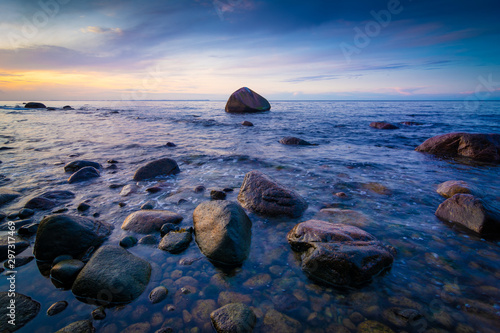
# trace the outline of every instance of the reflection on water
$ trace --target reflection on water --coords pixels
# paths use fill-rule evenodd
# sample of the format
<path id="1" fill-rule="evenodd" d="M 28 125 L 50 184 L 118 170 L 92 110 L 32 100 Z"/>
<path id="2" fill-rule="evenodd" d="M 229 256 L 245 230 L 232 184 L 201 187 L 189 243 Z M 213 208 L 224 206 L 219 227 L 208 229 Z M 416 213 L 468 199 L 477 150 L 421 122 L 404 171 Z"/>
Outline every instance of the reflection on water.
<path id="1" fill-rule="evenodd" d="M 463 110 L 461 102 L 274 102 L 271 113 L 234 115 L 224 113 L 224 102 L 136 102 L 123 105 L 106 102 L 48 102 L 47 105 L 59 107 L 70 104 L 75 111 L 24 110 L 7 101 L 0 112 L 0 186 L 18 189 L 24 196 L 1 210 L 7 213 L 18 211 L 27 200 L 49 190 L 70 190 L 77 197 L 57 208 L 67 208 L 67 213 L 94 216 L 116 227 L 106 244 L 117 244 L 122 237 L 132 234 L 119 229 L 125 217 L 149 201 L 158 209 L 168 209 L 183 215 L 182 227 L 192 226 L 192 211 L 201 202 L 209 199 L 210 189 L 235 188 L 226 199 L 235 201 L 245 173 L 257 169 L 299 192 L 309 202 L 309 208 L 300 219 L 266 219 L 249 213 L 253 224 L 251 253 L 244 265 L 228 272 L 216 268 L 202 255 L 194 242 L 181 255 L 172 255 L 153 246 L 137 245 L 128 251 L 149 261 L 153 268 L 152 278 L 145 292 L 131 304 L 105 309 L 106 319 L 93 322 L 98 332 L 120 332 L 132 325 L 145 332 L 153 332 L 164 325 L 183 332 L 212 332 L 208 314 L 219 306 L 236 301 L 250 305 L 258 317 L 256 331 L 270 331 L 269 324 L 275 319 L 299 331 L 324 332 L 355 332 L 370 324 L 367 320 L 382 323 L 395 331 L 422 332 L 494 332 L 500 329 L 500 263 L 498 242 L 481 238 L 440 222 L 433 213 L 443 199 L 435 191 L 437 184 L 449 180 L 465 180 L 480 189 L 485 200 L 499 203 L 498 166 L 457 163 L 437 159 L 412 150 L 430 136 L 456 131 L 500 133 L 500 102 L 483 103 L 475 112 Z M 339 290 L 317 285 L 306 278 L 300 268 L 300 261 L 287 244 L 286 234 L 297 223 L 313 218 L 332 219 L 331 215 L 319 212 L 325 206 L 341 212 L 341 222 L 356 225 L 399 250 L 391 270 L 361 289 Z M 18 269 L 17 290 L 43 304 L 40 314 L 19 332 L 52 332 L 78 320 L 87 319 L 96 306 L 81 303 L 68 291 L 56 288 L 34 261 Z M 177 161 L 183 172 L 167 179 L 138 183 L 137 192 L 120 197 L 121 186 L 133 184 L 132 175 L 141 163 L 168 156 Z M 62 165 L 77 158 L 100 162 L 104 167 L 100 178 L 84 184 L 68 184 Z M 367 125 L 373 121 L 385 121 L 397 124 L 404 121 L 420 122 L 421 126 L 401 126 L 397 131 L 377 131 Z M 319 146 L 301 147 L 283 146 L 277 142 L 283 136 L 297 136 Z M 162 284 L 170 291 L 165 301 L 152 305 L 148 299 L 149 291 Z M 44 315 L 50 305 L 62 299 L 69 303 L 67 310 L 53 317 Z M 92 207 L 84 213 L 75 210 L 84 201 Z M 208 190 L 198 195 L 193 188 L 203 184 Z M 116 169 L 106 169 L 111 159 L 118 161 Z M 33 219 L 38 222 L 48 212 L 37 212 Z M 155 185 L 161 191 L 151 194 L 145 190 Z M 243 120 L 251 121 L 255 127 L 240 126 Z M 0 279 L 1 290 L 7 290 L 7 280 Z M 347 198 L 335 197 L 335 192 L 346 192 Z M 174 142 L 176 147 L 167 147 L 166 142 Z M 31 248 L 19 256 L 31 255 Z"/>

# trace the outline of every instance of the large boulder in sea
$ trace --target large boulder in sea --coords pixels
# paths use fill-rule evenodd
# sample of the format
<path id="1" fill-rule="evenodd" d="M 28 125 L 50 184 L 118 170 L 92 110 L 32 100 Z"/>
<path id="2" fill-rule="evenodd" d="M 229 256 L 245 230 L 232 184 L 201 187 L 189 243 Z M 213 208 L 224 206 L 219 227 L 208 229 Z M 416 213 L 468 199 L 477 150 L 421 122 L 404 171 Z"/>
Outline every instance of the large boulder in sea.
<path id="1" fill-rule="evenodd" d="M 164 158 L 154 161 L 150 162 L 143 166 L 138 169 L 135 173 L 133 177 L 134 181 L 140 181 L 149 179 L 154 178 L 160 176 L 166 176 L 180 173 L 180 170 L 177 164 L 174 160 L 168 158 Z"/>
<path id="2" fill-rule="evenodd" d="M 457 223 L 481 235 L 500 235 L 500 211 L 495 207 L 488 205 L 480 199 L 470 194 L 455 194 L 455 195 L 443 202 L 437 209 L 435 214 L 438 218 L 447 222 Z"/>
<path id="3" fill-rule="evenodd" d="M 75 258 L 79 258 L 86 254 L 89 249 L 98 247 L 110 234 L 112 230 L 112 226 L 105 223 L 84 217 L 74 216 L 63 214 L 58 215 L 51 215 L 44 218 L 40 223 L 38 228 L 33 252 L 38 261 L 51 261 L 61 255 L 70 255 Z"/>
<path id="4" fill-rule="evenodd" d="M 176 213 L 170 211 L 162 210 L 141 210 L 130 214 L 123 223 L 121 227 L 123 230 L 127 230 L 143 234 L 148 234 L 153 232 L 160 231 L 161 227 L 165 224 L 169 223 L 174 224 L 179 224 L 183 220 L 182 216 Z"/>
<path id="5" fill-rule="evenodd" d="M 4 188 L 0 188 L 0 206 L 1 206 L 21 196 L 21 193 L 14 191 L 10 189 Z"/>
<path id="6" fill-rule="evenodd" d="M 417 147 L 415 151 L 423 152 L 446 157 L 465 157 L 473 160 L 487 162 L 500 163 L 500 134 L 481 134 L 459 133 L 450 133 L 433 137 L 427 140 Z"/>
<path id="7" fill-rule="evenodd" d="M 226 104 L 225 111 L 231 113 L 246 113 L 268 111 L 271 109 L 270 103 L 263 97 L 247 87 L 243 87 L 233 93 L 228 100 Z"/>
<path id="8" fill-rule="evenodd" d="M 25 108 L 30 108 L 34 109 L 41 108 L 46 108 L 46 107 L 43 103 L 35 102 L 29 102 L 25 104 Z"/>
<path id="9" fill-rule="evenodd" d="M 254 170 L 246 174 L 238 196 L 238 200 L 244 208 L 265 216 L 275 217 L 282 216 L 286 216 L 294 218 L 300 217 L 308 207 L 307 203 L 299 194 L 292 190 L 286 188 L 263 173 L 259 171 Z"/>
<path id="10" fill-rule="evenodd" d="M 193 213 L 193 221 L 194 225 L 195 239 L 202 253 L 208 258 L 214 262 L 229 266 L 241 264 L 249 255 L 251 242 L 251 230 L 252 224 L 250 220 L 243 209 L 236 203 L 228 201 L 212 201 L 200 203 Z"/>
<path id="11" fill-rule="evenodd" d="M 230 303 L 212 312 L 210 316 L 213 326 L 217 332 L 222 333 L 232 332 L 243 333 L 251 333 L 257 321 L 256 315 L 247 305 L 240 303 Z"/>
<path id="12" fill-rule="evenodd" d="M 37 316 L 41 307 L 40 303 L 25 295 L 18 293 L 11 293 L 6 291 L 4 292 L 0 292 L 0 319 L 0 332 L 4 333 L 13 332 L 20 329 Z M 8 322 L 13 319 L 14 325 Z M 12 301 L 16 301 L 13 304 Z"/>
<path id="13" fill-rule="evenodd" d="M 132 301 L 142 294 L 150 280 L 151 272 L 151 265 L 143 259 L 135 256 L 119 246 L 106 245 L 97 250 L 83 269 L 78 275 L 72 287 L 73 294 L 79 299 L 85 302 L 90 303 L 100 302 L 102 304 L 120 304 L 127 303 Z"/>
<path id="14" fill-rule="evenodd" d="M 301 253 L 302 269 L 311 279 L 322 283 L 334 286 L 348 286 L 355 287 L 369 282 L 372 278 L 390 267 L 394 259 L 395 250 L 389 246 L 385 246 L 376 240 L 374 236 L 356 227 L 342 224 L 335 224 L 318 220 L 311 220 L 297 224 L 288 234 L 287 239 L 294 251 Z"/>

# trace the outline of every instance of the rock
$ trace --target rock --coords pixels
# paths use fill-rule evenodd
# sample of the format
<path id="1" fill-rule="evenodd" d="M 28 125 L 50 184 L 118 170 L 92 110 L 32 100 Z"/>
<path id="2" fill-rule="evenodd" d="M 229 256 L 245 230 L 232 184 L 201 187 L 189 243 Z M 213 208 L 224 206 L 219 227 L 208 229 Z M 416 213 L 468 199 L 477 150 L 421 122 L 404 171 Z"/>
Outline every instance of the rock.
<path id="1" fill-rule="evenodd" d="M 293 250 L 302 254 L 302 270 L 313 280 L 335 286 L 358 286 L 370 281 L 374 277 L 391 266 L 394 258 L 393 253 L 394 249 L 384 246 L 368 233 L 356 227 L 342 224 L 335 224 L 318 220 L 311 220 L 297 224 L 288 234 L 287 239 Z"/>
<path id="2" fill-rule="evenodd" d="M 164 236 L 160 242 L 158 248 L 165 251 L 169 252 L 173 254 L 178 254 L 182 252 L 188 248 L 190 243 L 192 240 L 192 236 L 191 232 L 183 231 L 171 231 Z"/>
<path id="3" fill-rule="evenodd" d="M 13 332 L 20 329 L 37 316 L 41 307 L 40 303 L 25 295 L 18 293 L 14 293 L 13 298 L 11 293 L 6 291 L 7 292 L 0 292 L 0 319 L 0 332 Z M 15 319 L 15 325 L 8 324 L 8 320 Z M 12 301 L 15 301 L 14 310 L 12 310 Z M 9 315 L 13 314 L 14 318 Z"/>
<path id="4" fill-rule="evenodd" d="M 76 160 L 78 161 L 73 161 L 65 165 L 64 168 L 65 172 L 73 173 L 85 167 L 92 167 L 96 169 L 101 169 L 102 167 L 99 163 L 90 161 L 82 160 Z"/>
<path id="5" fill-rule="evenodd" d="M 24 208 L 19 211 L 18 216 L 21 219 L 25 219 L 30 217 L 34 215 L 35 213 L 32 209 L 26 208 Z"/>
<path id="6" fill-rule="evenodd" d="M 358 325 L 357 332 L 360 333 L 393 333 L 395 332 L 385 325 L 376 321 L 368 320 L 367 320 Z"/>
<path id="7" fill-rule="evenodd" d="M 30 219 L 25 219 L 27 220 L 22 220 L 12 221 L 6 222 L 0 225 L 0 231 L 9 231 L 12 225 L 14 226 L 15 230 L 17 230 L 26 225 L 32 224 L 32 220 Z M 8 224 L 10 223 L 11 225 Z"/>
<path id="8" fill-rule="evenodd" d="M 225 265 L 239 265 L 247 258 L 250 250 L 251 240 L 251 230 L 252 224 L 245 212 L 238 204 L 228 201 L 212 201 L 202 203 L 193 211 L 193 219 L 196 241 L 201 251 L 206 257 L 215 262 Z"/>
<path id="9" fill-rule="evenodd" d="M 447 134 L 436 136 L 429 139 L 416 148 L 416 151 L 429 153 L 446 157 L 465 157 L 473 160 L 487 162 L 500 163 L 500 134 L 480 134 L 458 133 L 451 133 Z"/>
<path id="10" fill-rule="evenodd" d="M 176 147 L 176 144 L 172 142 L 168 142 L 164 145 L 167 147 Z"/>
<path id="11" fill-rule="evenodd" d="M 293 333 L 297 333 L 302 332 L 302 326 L 299 321 L 292 318 L 273 309 L 271 309 L 266 312 L 265 318 L 264 316 L 262 331 L 265 332 L 275 333 L 282 332 Z"/>
<path id="12" fill-rule="evenodd" d="M 24 225 L 18 229 L 18 234 L 22 236 L 31 236 L 35 234 L 37 232 L 39 224 L 37 223 L 34 223 L 30 224 Z"/>
<path id="13" fill-rule="evenodd" d="M 210 314 L 216 309 L 216 305 L 214 300 L 210 299 L 206 300 L 200 300 L 196 302 L 191 314 L 194 320 L 199 324 L 203 324 L 210 320 Z"/>
<path id="14" fill-rule="evenodd" d="M 162 191 L 162 188 L 158 186 L 153 186 L 155 187 L 150 187 L 146 189 L 147 192 L 151 194 L 154 194 L 159 192 Z"/>
<path id="15" fill-rule="evenodd" d="M 83 212 L 88 210 L 92 207 L 90 205 L 84 202 L 83 202 L 79 204 L 77 208 L 78 211 Z"/>
<path id="16" fill-rule="evenodd" d="M 401 122 L 400 124 L 408 126 L 419 126 L 423 125 L 423 123 L 410 121 L 404 121 L 406 122 Z"/>
<path id="17" fill-rule="evenodd" d="M 33 256 L 27 256 L 19 257 L 19 256 L 15 258 L 15 264 L 12 265 L 12 263 L 8 261 L 5 261 L 4 263 L 4 267 L 7 269 L 13 270 L 19 267 L 21 267 L 31 262 L 34 258 Z"/>
<path id="18" fill-rule="evenodd" d="M 294 137 L 285 137 L 278 141 L 282 144 L 287 145 L 312 145 L 312 144 L 302 139 Z"/>
<path id="19" fill-rule="evenodd" d="M 202 193 L 207 189 L 204 186 L 200 185 L 198 186 L 196 186 L 193 191 L 196 193 Z"/>
<path id="20" fill-rule="evenodd" d="M 57 109 L 54 107 L 47 107 L 47 109 L 46 107 L 47 111 L 54 111 Z"/>
<path id="21" fill-rule="evenodd" d="M 271 109 L 271 105 L 269 103 L 265 98 L 248 88 L 243 87 L 233 93 L 229 98 L 226 104 L 225 111 L 230 113 L 234 113 L 257 112 L 268 111 Z"/>
<path id="22" fill-rule="evenodd" d="M 177 164 L 174 160 L 167 158 L 162 159 L 147 163 L 147 164 L 139 168 L 135 173 L 133 179 L 136 181 L 140 181 L 154 178 L 160 176 L 165 176 L 177 174 L 181 171 L 180 170 Z"/>
<path id="23" fill-rule="evenodd" d="M 255 125 L 251 122 L 247 121 L 244 121 L 240 124 L 243 126 L 251 127 Z"/>
<path id="24" fill-rule="evenodd" d="M 85 265 L 82 261 L 74 259 L 69 259 L 61 261 L 54 265 L 50 271 L 50 276 L 52 280 L 56 282 L 56 284 L 64 288 L 70 288 L 78 275 Z"/>
<path id="25" fill-rule="evenodd" d="M 256 316 L 252 310 L 247 306 L 241 303 L 231 303 L 220 308 L 212 312 L 210 316 L 213 325 L 216 331 L 220 333 L 233 332 L 243 333 L 246 332 L 252 332 L 257 320 Z"/>
<path id="26" fill-rule="evenodd" d="M 222 191 L 214 190 L 213 189 L 210 193 L 210 196 L 212 200 L 225 200 L 226 198 L 226 193 Z"/>
<path id="27" fill-rule="evenodd" d="M 29 243 L 18 236 L 16 236 L 12 237 L 7 235 L 3 235 L 1 236 L 0 237 L 0 261 L 5 261 L 8 257 L 8 249 L 14 249 L 16 255 L 22 252 L 27 248 L 28 248 L 30 244 Z M 14 247 L 11 246 L 14 245 Z"/>
<path id="28" fill-rule="evenodd" d="M 69 184 L 91 180 L 89 179 L 100 177 L 100 173 L 99 172 L 96 168 L 88 166 L 80 169 L 69 177 L 68 182 Z"/>
<path id="29" fill-rule="evenodd" d="M 124 230 L 127 230 L 143 234 L 146 234 L 154 232 L 159 231 L 163 225 L 167 223 L 178 224 L 183 220 L 183 217 L 175 213 L 170 211 L 160 210 L 140 210 L 129 215 L 124 221 L 121 228 Z"/>
<path id="30" fill-rule="evenodd" d="M 398 129 L 398 127 L 392 124 L 384 122 L 371 122 L 369 126 L 373 128 L 379 129 L 390 130 L 394 129 Z"/>
<path id="31" fill-rule="evenodd" d="M 91 321 L 89 320 L 82 320 L 73 323 L 57 331 L 56 333 L 94 333 L 95 331 Z"/>
<path id="32" fill-rule="evenodd" d="M 51 191 L 45 192 L 39 196 L 45 198 L 58 202 L 56 201 L 63 201 L 70 200 L 75 198 L 75 194 L 70 191 L 56 190 L 55 191 Z"/>
<path id="33" fill-rule="evenodd" d="M 149 201 L 145 203 L 139 208 L 142 210 L 153 210 L 155 207 L 155 202 L 153 201 Z"/>
<path id="34" fill-rule="evenodd" d="M 24 107 L 27 108 L 35 108 L 33 109 L 40 108 L 46 108 L 46 107 L 43 103 L 35 102 L 29 102 L 27 103 L 26 103 Z"/>
<path id="35" fill-rule="evenodd" d="M 254 289 L 255 288 L 259 288 L 267 286 L 272 280 L 271 276 L 268 274 L 259 274 L 255 276 L 254 276 L 243 283 L 244 288 L 245 287 Z"/>
<path id="36" fill-rule="evenodd" d="M 500 234 L 500 212 L 496 207 L 492 207 L 488 205 L 481 200 L 469 194 L 455 194 L 454 196 L 441 203 L 435 213 L 435 215 L 440 219 L 449 222 L 457 223 L 481 235 L 490 235 Z"/>
<path id="37" fill-rule="evenodd" d="M 63 110 L 74 110 L 74 108 L 70 107 L 72 106 L 67 105 L 63 107 Z"/>
<path id="38" fill-rule="evenodd" d="M 151 328 L 151 326 L 149 323 L 145 322 L 143 323 L 138 323 L 131 325 L 127 327 L 119 333 L 145 333 L 150 332 Z"/>
<path id="39" fill-rule="evenodd" d="M 41 222 L 38 229 L 33 252 L 37 260 L 52 262 L 53 259 L 60 255 L 67 254 L 77 258 L 83 256 L 91 247 L 96 248 L 110 235 L 113 226 L 88 218 L 62 214 L 60 215 L 51 215 L 44 218 Z"/>
<path id="40" fill-rule="evenodd" d="M 121 196 L 125 197 L 137 192 L 139 188 L 140 187 L 134 184 L 130 184 L 123 187 L 120 193 L 120 197 Z"/>
<path id="41" fill-rule="evenodd" d="M 266 216 L 274 217 L 281 216 L 286 216 L 294 218 L 300 217 L 308 207 L 307 202 L 297 193 L 284 187 L 266 175 L 259 171 L 254 170 L 246 174 L 238 196 L 238 200 L 244 208 Z"/>
<path id="42" fill-rule="evenodd" d="M 0 188 L 0 206 L 1 206 L 21 196 L 21 193 L 5 188 Z"/>
<path id="43" fill-rule="evenodd" d="M 336 192 L 338 193 L 334 193 L 334 195 L 340 198 L 346 198 L 348 197 L 346 193 L 344 192 Z"/>
<path id="44" fill-rule="evenodd" d="M 152 304 L 156 304 L 162 301 L 166 298 L 168 294 L 168 289 L 163 286 L 159 286 L 152 290 L 150 294 L 149 295 L 149 299 Z"/>
<path id="45" fill-rule="evenodd" d="M 54 208 L 57 204 L 53 201 L 44 197 L 37 197 L 30 199 L 24 206 L 24 208 L 35 210 L 48 210 Z"/>
<path id="46" fill-rule="evenodd" d="M 49 316 L 53 316 L 58 314 L 65 310 L 67 308 L 68 304 L 68 302 L 64 301 L 59 301 L 51 305 L 47 311 L 47 315 Z"/>
<path id="47" fill-rule="evenodd" d="M 52 265 L 55 265 L 60 262 L 67 260 L 71 260 L 74 258 L 70 255 L 61 255 L 57 257 L 52 261 Z"/>
<path id="48" fill-rule="evenodd" d="M 3 221 L 7 216 L 5 213 L 0 211 L 0 221 Z"/>
<path id="49" fill-rule="evenodd" d="M 223 291 L 219 294 L 218 301 L 219 306 L 223 306 L 232 303 L 243 303 L 249 305 L 252 303 L 252 299 L 250 295 L 240 294 L 240 293 L 225 291 Z"/>
<path id="50" fill-rule="evenodd" d="M 85 302 L 95 302 L 96 300 L 105 304 L 128 303 L 135 299 L 143 292 L 149 281 L 151 274 L 151 267 L 148 262 L 131 254 L 126 250 L 120 247 L 107 245 L 98 249 L 91 258 L 77 277 L 72 287 L 73 294 L 79 299 Z"/>
<path id="51" fill-rule="evenodd" d="M 158 239 L 153 235 L 148 235 L 141 238 L 138 243 L 144 245 L 157 245 L 158 243 Z"/>
<path id="52" fill-rule="evenodd" d="M 392 191 L 385 186 L 379 183 L 373 182 L 368 182 L 370 183 L 366 183 L 362 184 L 362 188 L 366 190 L 368 190 L 381 195 L 390 195 Z"/>
<path id="53" fill-rule="evenodd" d="M 132 247 L 137 244 L 138 241 L 137 238 L 136 238 L 132 236 L 127 236 L 123 238 L 122 238 L 119 243 L 120 246 L 127 249 L 128 248 Z"/>
<path id="54" fill-rule="evenodd" d="M 167 234 L 172 231 L 176 231 L 180 230 L 179 227 L 171 223 L 167 223 L 161 226 L 160 233 L 162 237 L 166 235 Z"/>
<path id="55" fill-rule="evenodd" d="M 406 309 L 395 307 L 384 310 L 382 315 L 385 320 L 398 327 L 406 327 L 410 328 L 410 326 L 415 327 L 420 326 L 417 321 L 425 320 L 421 314 L 417 310 L 413 309 Z"/>
<path id="56" fill-rule="evenodd" d="M 102 320 L 106 318 L 106 315 L 104 307 L 100 307 L 92 311 L 92 318 L 95 320 Z"/>
<path id="57" fill-rule="evenodd" d="M 327 217 L 328 221 L 336 223 L 351 225 L 355 226 L 360 228 L 365 227 L 370 224 L 371 220 L 369 217 L 362 213 L 357 211 L 344 209 L 334 208 L 326 208 L 320 210 L 320 214 L 321 213 Z"/>
<path id="58" fill-rule="evenodd" d="M 440 184 L 437 189 L 437 193 L 446 198 L 451 198 L 453 195 L 461 193 L 464 194 L 471 194 L 471 187 L 464 181 L 455 181 L 451 180 Z"/>

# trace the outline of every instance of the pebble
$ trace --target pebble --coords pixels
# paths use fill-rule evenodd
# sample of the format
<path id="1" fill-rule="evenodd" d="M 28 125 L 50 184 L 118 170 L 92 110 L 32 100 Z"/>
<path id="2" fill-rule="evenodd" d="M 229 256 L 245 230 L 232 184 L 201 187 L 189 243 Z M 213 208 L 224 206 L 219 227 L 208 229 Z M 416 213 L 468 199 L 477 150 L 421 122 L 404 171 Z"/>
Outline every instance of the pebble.
<path id="1" fill-rule="evenodd" d="M 100 307 L 92 311 L 92 316 L 94 320 L 101 320 L 105 319 L 106 315 L 104 308 L 105 307 Z"/>
<path id="2" fill-rule="evenodd" d="M 160 230 L 161 235 L 162 237 L 164 236 L 171 231 L 178 231 L 179 229 L 179 227 L 171 223 L 165 223 L 167 224 L 163 224 Z"/>
<path id="3" fill-rule="evenodd" d="M 106 161 L 108 162 L 106 163 L 113 164 L 119 163 L 119 162 L 113 159 L 111 159 Z"/>
<path id="4" fill-rule="evenodd" d="M 207 189 L 204 186 L 200 185 L 198 187 L 197 185 L 194 189 L 194 192 L 197 193 L 201 193 L 205 191 Z"/>
<path id="5" fill-rule="evenodd" d="M 88 204 L 84 202 L 83 202 L 78 205 L 77 210 L 83 212 L 89 210 L 91 206 Z"/>
<path id="6" fill-rule="evenodd" d="M 176 147 L 176 144 L 172 142 L 167 142 L 165 145 L 165 146 L 170 147 Z"/>
<path id="7" fill-rule="evenodd" d="M 213 190 L 210 192 L 210 196 L 212 200 L 224 200 L 226 197 L 226 193 L 222 191 L 217 190 Z"/>
<path id="8" fill-rule="evenodd" d="M 58 314 L 65 310 L 67 308 L 68 304 L 68 302 L 64 301 L 59 301 L 51 305 L 47 311 L 47 315 L 49 316 L 53 316 Z"/>
<path id="9" fill-rule="evenodd" d="M 152 187 L 146 189 L 147 192 L 152 194 L 157 193 L 163 190 L 161 189 L 163 188 L 156 186 Z"/>
<path id="10" fill-rule="evenodd" d="M 21 219 L 25 219 L 34 215 L 34 210 L 28 208 L 24 208 L 19 211 L 18 216 Z"/>
<path id="11" fill-rule="evenodd" d="M 139 244 L 146 245 L 157 245 L 159 241 L 158 240 L 154 235 L 149 235 L 142 237 L 138 242 Z"/>
<path id="12" fill-rule="evenodd" d="M 244 121 L 240 124 L 243 126 L 251 127 L 255 125 L 251 122 L 249 121 Z"/>
<path id="13" fill-rule="evenodd" d="M 18 234 L 24 236 L 30 236 L 36 234 L 39 225 L 38 223 L 34 223 L 32 224 L 24 225 L 18 229 Z"/>
<path id="14" fill-rule="evenodd" d="M 156 204 L 152 201 L 149 201 L 145 203 L 139 208 L 142 210 L 150 210 L 154 209 L 155 205 Z"/>
<path id="15" fill-rule="evenodd" d="M 126 236 L 120 240 L 119 245 L 123 247 L 124 248 L 130 248 L 137 244 L 138 240 L 133 236 Z"/>
<path id="16" fill-rule="evenodd" d="M 162 301 L 166 298 L 168 294 L 168 289 L 163 286 L 159 286 L 152 290 L 150 294 L 149 295 L 149 299 L 152 304 L 156 304 Z"/>

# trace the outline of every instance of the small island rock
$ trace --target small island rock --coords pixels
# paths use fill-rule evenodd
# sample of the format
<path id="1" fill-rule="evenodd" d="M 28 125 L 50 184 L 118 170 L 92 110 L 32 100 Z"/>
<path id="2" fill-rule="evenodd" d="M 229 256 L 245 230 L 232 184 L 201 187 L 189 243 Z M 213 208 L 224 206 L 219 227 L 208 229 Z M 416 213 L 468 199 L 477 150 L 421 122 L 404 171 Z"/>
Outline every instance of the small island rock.
<path id="1" fill-rule="evenodd" d="M 225 111 L 231 113 L 237 113 L 258 112 L 269 111 L 271 108 L 271 106 L 267 100 L 263 97 L 247 87 L 243 87 L 233 93 L 228 100 L 226 104 Z"/>

